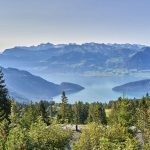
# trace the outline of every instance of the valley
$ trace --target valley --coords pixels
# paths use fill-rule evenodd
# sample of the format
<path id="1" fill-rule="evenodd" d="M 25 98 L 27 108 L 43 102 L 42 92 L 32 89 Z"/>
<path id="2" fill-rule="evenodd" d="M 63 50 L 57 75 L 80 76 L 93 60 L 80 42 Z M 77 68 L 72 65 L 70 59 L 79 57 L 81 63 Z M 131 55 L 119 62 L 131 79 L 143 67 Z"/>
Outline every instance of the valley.
<path id="1" fill-rule="evenodd" d="M 73 44 L 60 44 L 56 45 L 49 43 L 34 46 L 26 47 L 24 46 L 16 47 L 4 50 L 0 55 L 0 66 L 7 68 L 7 67 L 16 68 L 16 75 L 9 77 L 13 80 L 8 80 L 7 70 L 3 72 L 7 74 L 6 75 L 6 83 L 8 83 L 11 95 L 13 95 L 17 100 L 22 99 L 23 102 L 26 99 L 31 100 L 50 99 L 54 98 L 58 103 L 60 100 L 60 95 L 62 90 L 65 90 L 67 93 L 69 98 L 69 102 L 72 103 L 77 100 L 81 100 L 85 102 L 93 101 L 97 101 L 106 102 L 110 100 L 115 99 L 123 95 L 123 91 L 119 93 L 112 90 L 114 87 L 131 82 L 145 79 L 149 79 L 150 73 L 150 69 L 149 65 L 148 60 L 150 53 L 150 48 L 146 46 L 142 45 L 130 44 L 111 44 L 95 43 Z M 129 98 L 145 96 L 145 92 L 139 92 L 127 93 L 124 95 Z M 62 82 L 73 83 L 69 92 L 66 86 L 61 87 Z M 27 87 L 23 89 L 19 87 L 21 86 L 16 83 L 11 81 L 16 81 Z M 28 91 L 32 86 L 33 90 L 35 86 L 36 88 L 35 93 Z M 41 89 L 45 91 L 40 94 L 42 96 L 36 96 L 36 93 L 40 93 Z M 81 88 L 80 86 L 76 88 L 76 84 L 81 85 Z M 45 88 L 43 88 L 42 84 L 46 84 Z M 32 81 L 31 78 L 33 79 L 36 78 L 36 81 Z M 20 75 L 20 70 L 23 70 Z M 20 77 L 18 78 L 17 73 Z M 142 59 L 145 57 L 147 59 Z M 70 89 L 70 85 L 68 84 L 68 85 Z M 15 85 L 17 87 L 14 89 Z"/>

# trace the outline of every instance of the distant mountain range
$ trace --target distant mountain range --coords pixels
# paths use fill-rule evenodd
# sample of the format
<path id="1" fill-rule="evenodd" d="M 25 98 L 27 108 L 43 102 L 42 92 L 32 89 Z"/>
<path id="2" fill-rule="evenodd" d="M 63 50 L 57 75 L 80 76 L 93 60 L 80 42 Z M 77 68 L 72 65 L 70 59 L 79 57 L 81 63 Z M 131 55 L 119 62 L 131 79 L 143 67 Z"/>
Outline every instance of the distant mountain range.
<path id="1" fill-rule="evenodd" d="M 142 48 L 140 52 L 138 52 L 129 59 L 128 64 L 128 68 L 133 68 L 139 70 L 150 70 L 150 47 L 145 47 L 143 48 Z"/>
<path id="2" fill-rule="evenodd" d="M 134 69 L 141 70 L 146 69 L 150 69 L 149 57 L 150 55 L 150 48 L 143 45 L 129 44 L 106 44 L 90 43 L 80 44 L 82 45 L 74 44 L 62 44 L 56 45 L 49 43 L 43 44 L 37 46 L 25 47 L 16 47 L 4 50 L 4 51 L 0 56 L 0 65 L 4 67 L 11 67 L 26 70 L 32 73 L 36 73 L 36 74 L 45 72 L 48 73 L 58 72 L 59 73 L 79 73 L 99 71 L 103 71 L 119 69 L 125 69 L 130 70 Z"/>
<path id="3" fill-rule="evenodd" d="M 136 81 L 127 83 L 119 86 L 114 87 L 113 90 L 114 91 L 122 93 L 129 95 L 135 94 L 138 93 L 136 94 L 143 93 L 145 95 L 146 93 L 150 93 L 150 79 L 146 79 L 144 80 Z"/>
<path id="4" fill-rule="evenodd" d="M 77 92 L 84 89 L 82 86 L 75 84 L 71 83 L 67 83 L 65 82 L 60 84 L 60 85 L 49 82 L 38 76 L 36 76 L 26 71 L 16 69 L 12 68 L 2 68 L 2 72 L 3 71 L 6 84 L 9 91 L 10 96 L 14 97 L 17 101 L 22 102 L 28 103 L 30 101 L 47 100 L 51 99 L 52 97 L 57 96 L 63 91 L 64 91 L 68 94 L 72 93 Z"/>
<path id="5" fill-rule="evenodd" d="M 3 71 L 5 75 L 6 83 L 11 95 L 12 96 L 19 101 L 20 100 L 25 102 L 38 100 L 43 99 L 49 99 L 60 94 L 64 90 L 68 93 L 73 93 L 79 91 L 83 89 L 80 85 L 69 83 L 64 83 L 59 85 L 48 81 L 38 76 L 47 77 L 51 74 L 55 75 L 57 72 L 61 78 L 61 73 L 65 74 L 94 75 L 105 75 L 109 73 L 112 75 L 119 74 L 123 74 L 146 70 L 146 71 L 150 71 L 150 47 L 142 45 L 132 44 L 123 44 L 85 43 L 80 45 L 78 44 L 60 44 L 56 45 L 49 43 L 41 44 L 37 46 L 26 47 L 24 46 L 16 47 L 4 50 L 0 55 L 0 66 L 4 67 Z M 136 91 L 143 91 L 144 93 L 149 91 L 149 80 L 144 80 L 130 83 L 113 88 L 113 91 L 130 93 Z M 63 76 L 61 80 L 63 82 Z"/>

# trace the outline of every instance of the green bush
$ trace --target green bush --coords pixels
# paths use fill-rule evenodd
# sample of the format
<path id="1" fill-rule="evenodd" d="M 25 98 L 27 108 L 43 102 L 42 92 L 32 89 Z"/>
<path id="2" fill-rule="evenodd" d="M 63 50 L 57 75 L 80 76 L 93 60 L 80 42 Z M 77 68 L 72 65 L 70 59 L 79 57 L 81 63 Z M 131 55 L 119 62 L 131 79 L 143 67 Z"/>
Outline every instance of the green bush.
<path id="1" fill-rule="evenodd" d="M 77 142 L 73 145 L 73 149 L 76 150 L 137 150 L 137 143 L 135 139 L 127 132 L 127 129 L 118 125 L 118 126 L 107 127 L 107 128 L 101 125 L 95 123 L 91 123 L 93 124 L 88 125 L 88 127 L 83 130 L 78 142 Z"/>

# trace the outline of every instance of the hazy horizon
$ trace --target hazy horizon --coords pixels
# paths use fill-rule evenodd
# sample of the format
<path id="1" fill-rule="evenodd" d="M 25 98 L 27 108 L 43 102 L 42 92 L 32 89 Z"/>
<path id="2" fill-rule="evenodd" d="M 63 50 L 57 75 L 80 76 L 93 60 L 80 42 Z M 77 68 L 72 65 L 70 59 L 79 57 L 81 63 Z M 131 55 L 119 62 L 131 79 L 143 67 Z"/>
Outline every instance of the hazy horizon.
<path id="1" fill-rule="evenodd" d="M 139 45 L 148 46 L 149 48 L 150 45 L 148 45 L 140 43 L 124 43 L 126 42 L 122 43 L 116 43 L 118 42 L 112 43 L 110 43 L 106 42 L 108 43 L 104 42 L 106 43 L 102 42 L 97 42 L 91 41 L 93 42 L 88 41 L 86 42 L 77 42 L 79 43 L 75 42 L 62 43 L 58 43 L 46 42 L 37 43 L 22 45 L 23 44 L 9 46 L 3 49 L 0 49 L 0 52 L 2 52 L 7 49 L 10 49 L 16 47 L 25 47 L 23 46 L 28 47 L 30 47 L 35 46 L 35 47 L 40 45 L 43 44 L 49 44 L 47 43 L 57 45 L 65 44 L 69 45 L 70 44 L 74 44 L 81 45 L 86 43 L 91 44 L 89 43 L 102 44 L 107 44 L 105 45 L 110 44 L 124 44 Z"/>
<path id="2" fill-rule="evenodd" d="M 150 33 L 149 27 L 150 25 L 149 14 L 150 16 L 150 11 L 149 7 L 150 1 L 146 0 L 141 1 L 133 0 L 128 0 L 124 1 L 116 0 L 115 1 L 111 0 L 81 0 L 83 1 L 77 0 L 76 1 L 70 0 L 66 0 L 62 1 L 56 0 L 55 1 L 51 0 L 31 0 L 21 1 L 17 0 L 9 1 L 1 1 L 0 10 L 1 33 L 0 42 L 0 50 L 2 50 L 16 46 L 20 46 L 24 45 L 27 46 L 50 42 L 55 44 L 62 43 L 85 43 L 89 42 L 104 43 L 135 43 L 140 44 L 149 45 Z"/>

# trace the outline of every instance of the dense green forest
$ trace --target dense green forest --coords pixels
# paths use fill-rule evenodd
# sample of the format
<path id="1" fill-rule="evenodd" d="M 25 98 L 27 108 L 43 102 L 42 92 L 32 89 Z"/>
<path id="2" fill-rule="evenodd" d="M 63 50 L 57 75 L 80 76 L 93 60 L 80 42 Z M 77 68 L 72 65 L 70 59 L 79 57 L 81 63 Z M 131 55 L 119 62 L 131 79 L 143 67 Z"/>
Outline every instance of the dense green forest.
<path id="1" fill-rule="evenodd" d="M 103 104 L 99 102 L 89 103 L 84 103 L 80 101 L 73 104 L 68 104 L 68 99 L 65 93 L 66 92 L 62 92 L 61 103 L 56 103 L 52 100 L 48 102 L 43 100 L 39 102 L 27 104 L 23 104 L 17 103 L 14 99 L 9 97 L 9 93 L 5 86 L 5 82 L 3 78 L 3 74 L 0 70 L 0 150 L 63 150 L 67 149 L 80 150 L 136 150 L 140 149 L 149 150 L 150 148 L 150 98 L 148 94 L 144 97 L 140 99 L 136 99 L 118 98 L 118 100 L 111 101 L 107 104 Z"/>

